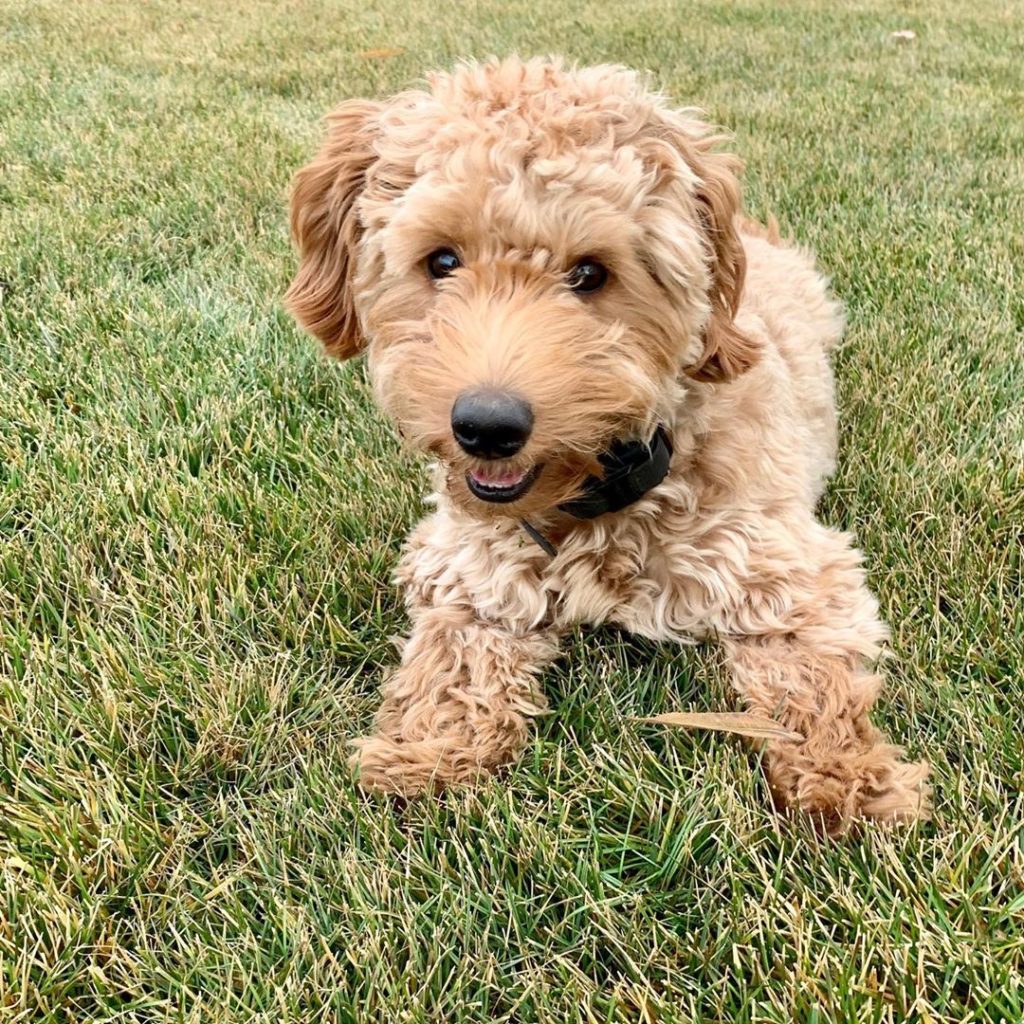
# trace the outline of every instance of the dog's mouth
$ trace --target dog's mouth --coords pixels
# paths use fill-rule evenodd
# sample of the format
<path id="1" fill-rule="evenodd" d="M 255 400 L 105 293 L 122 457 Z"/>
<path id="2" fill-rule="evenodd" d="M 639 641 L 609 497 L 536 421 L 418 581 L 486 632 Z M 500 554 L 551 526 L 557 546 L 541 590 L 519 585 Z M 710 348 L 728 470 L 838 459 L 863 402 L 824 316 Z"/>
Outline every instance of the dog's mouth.
<path id="1" fill-rule="evenodd" d="M 471 493 L 480 500 L 493 503 L 509 503 L 525 495 L 533 485 L 542 467 L 537 465 L 527 469 L 505 469 L 497 470 L 482 468 L 469 470 L 466 474 L 466 482 Z"/>

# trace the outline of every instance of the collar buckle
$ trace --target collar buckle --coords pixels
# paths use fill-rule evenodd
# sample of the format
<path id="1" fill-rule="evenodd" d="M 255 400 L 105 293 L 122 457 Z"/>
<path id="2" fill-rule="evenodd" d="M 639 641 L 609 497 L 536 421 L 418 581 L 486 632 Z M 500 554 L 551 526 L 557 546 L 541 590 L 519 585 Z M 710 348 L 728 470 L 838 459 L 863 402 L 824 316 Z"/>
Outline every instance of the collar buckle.
<path id="1" fill-rule="evenodd" d="M 659 424 L 649 442 L 616 440 L 597 458 L 606 469 L 604 477 L 590 477 L 583 483 L 583 493 L 577 498 L 559 505 L 560 509 L 578 519 L 587 520 L 609 513 L 616 512 L 636 502 L 661 483 L 668 474 L 673 450 L 672 441 L 664 425 Z"/>

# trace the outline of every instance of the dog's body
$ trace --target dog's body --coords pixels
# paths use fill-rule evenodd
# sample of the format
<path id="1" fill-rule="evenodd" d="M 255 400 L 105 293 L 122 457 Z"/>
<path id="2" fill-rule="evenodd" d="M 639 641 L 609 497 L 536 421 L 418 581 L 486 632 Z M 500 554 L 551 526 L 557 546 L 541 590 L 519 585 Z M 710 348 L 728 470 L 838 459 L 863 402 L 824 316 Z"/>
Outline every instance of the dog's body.
<path id="1" fill-rule="evenodd" d="M 782 801 L 823 815 L 838 830 L 861 816 L 910 819 L 926 812 L 925 765 L 905 763 L 867 719 L 880 682 L 869 670 L 886 635 L 850 539 L 817 523 L 813 509 L 835 461 L 836 425 L 829 352 L 841 334 L 841 317 L 810 257 L 740 215 L 735 160 L 712 149 L 713 138 L 689 112 L 674 112 L 623 68 L 564 70 L 557 63 L 509 61 L 467 66 L 389 104 L 350 103 L 339 109 L 328 144 L 295 184 L 292 226 L 304 261 L 288 296 L 293 312 L 337 356 L 350 356 L 367 344 L 377 394 L 410 442 L 438 456 L 437 509 L 414 532 L 398 570 L 414 626 L 400 665 L 385 683 L 377 734 L 360 741 L 356 757 L 363 786 L 406 794 L 471 780 L 513 759 L 526 742 L 528 717 L 544 708 L 537 675 L 556 654 L 559 635 L 574 624 L 610 622 L 656 639 L 721 638 L 727 649 L 735 688 L 748 706 L 805 737 L 768 743 L 766 763 L 772 789 Z M 625 508 L 584 521 L 564 509 L 602 468 L 601 453 L 623 438 L 646 440 L 660 423 L 674 450 L 666 478 Z M 523 519 L 556 547 L 553 556 L 523 531 Z"/>

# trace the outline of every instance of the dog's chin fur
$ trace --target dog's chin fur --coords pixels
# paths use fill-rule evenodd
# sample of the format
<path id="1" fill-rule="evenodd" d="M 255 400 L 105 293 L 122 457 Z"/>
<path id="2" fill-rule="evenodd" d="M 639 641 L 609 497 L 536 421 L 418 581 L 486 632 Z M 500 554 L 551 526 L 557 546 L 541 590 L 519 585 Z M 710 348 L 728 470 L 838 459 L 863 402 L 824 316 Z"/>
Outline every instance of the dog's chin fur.
<path id="1" fill-rule="evenodd" d="M 361 741 L 356 759 L 364 787 L 409 795 L 437 786 L 466 783 L 514 758 L 527 740 L 527 718 L 545 707 L 536 676 L 555 655 L 558 637 L 577 622 L 611 622 L 656 639 L 723 638 L 736 690 L 751 709 L 776 719 L 803 738 L 766 744 L 768 784 L 780 802 L 813 812 L 837 831 L 866 816 L 898 821 L 927 811 L 926 766 L 907 763 L 875 730 L 867 714 L 881 684 L 870 668 L 886 635 L 849 538 L 817 523 L 813 509 L 836 457 L 835 411 L 829 353 L 841 335 L 842 319 L 810 257 L 741 214 L 738 159 L 720 150 L 721 139 L 691 110 L 674 109 L 634 73 L 620 67 L 570 68 L 555 60 L 512 59 L 465 65 L 387 101 L 348 100 L 332 114 L 324 147 L 295 178 L 290 219 L 301 262 L 286 301 L 295 318 L 340 359 L 366 351 L 376 397 L 410 445 L 439 458 L 437 511 L 415 530 L 398 571 L 414 624 L 398 670 L 388 676 L 376 734 Z M 554 559 L 526 540 L 515 519 L 545 520 L 599 470 L 599 452 L 616 437 L 647 437 L 658 422 L 672 434 L 674 453 L 668 477 L 643 500 L 620 513 L 562 529 Z M 543 466 L 530 490 L 508 503 L 482 501 L 467 488 L 466 473 L 477 467 L 451 437 L 452 406 L 459 394 L 479 388 L 507 390 L 531 406 L 533 431 L 509 467 Z M 595 294 L 577 295 L 569 286 L 572 267 L 586 257 L 608 267 L 607 285 Z M 428 255 L 442 247 L 456 252 L 460 266 L 440 281 L 428 274 Z"/>

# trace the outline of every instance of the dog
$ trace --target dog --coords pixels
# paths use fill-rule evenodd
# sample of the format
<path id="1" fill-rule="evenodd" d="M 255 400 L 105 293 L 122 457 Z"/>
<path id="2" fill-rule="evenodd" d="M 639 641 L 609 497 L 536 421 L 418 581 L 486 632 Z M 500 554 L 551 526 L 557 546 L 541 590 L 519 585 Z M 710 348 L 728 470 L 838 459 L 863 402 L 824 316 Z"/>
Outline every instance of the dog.
<path id="1" fill-rule="evenodd" d="M 289 221 L 300 264 L 285 298 L 293 317 L 339 360 L 365 352 L 376 398 L 408 444 L 436 459 L 436 506 L 409 538 L 397 573 L 413 626 L 397 667 L 387 676 L 373 735 L 356 741 L 353 762 L 364 789 L 408 796 L 476 780 L 514 760 L 528 742 L 530 718 L 547 708 L 538 677 L 558 652 L 559 637 L 575 624 L 612 623 L 647 638 L 685 642 L 716 637 L 725 647 L 733 687 L 745 706 L 800 737 L 766 742 L 764 768 L 774 802 L 808 812 L 836 833 L 864 819 L 913 820 L 929 812 L 928 764 L 907 762 L 868 718 L 881 684 L 873 669 L 887 634 L 850 537 L 818 522 L 814 509 L 836 460 L 837 428 L 830 353 L 842 335 L 842 315 L 812 257 L 742 213 L 738 161 L 696 111 L 674 108 L 638 74 L 619 66 L 574 67 L 556 58 L 469 62 L 385 101 L 349 99 L 332 112 L 323 149 L 294 177 Z"/>

